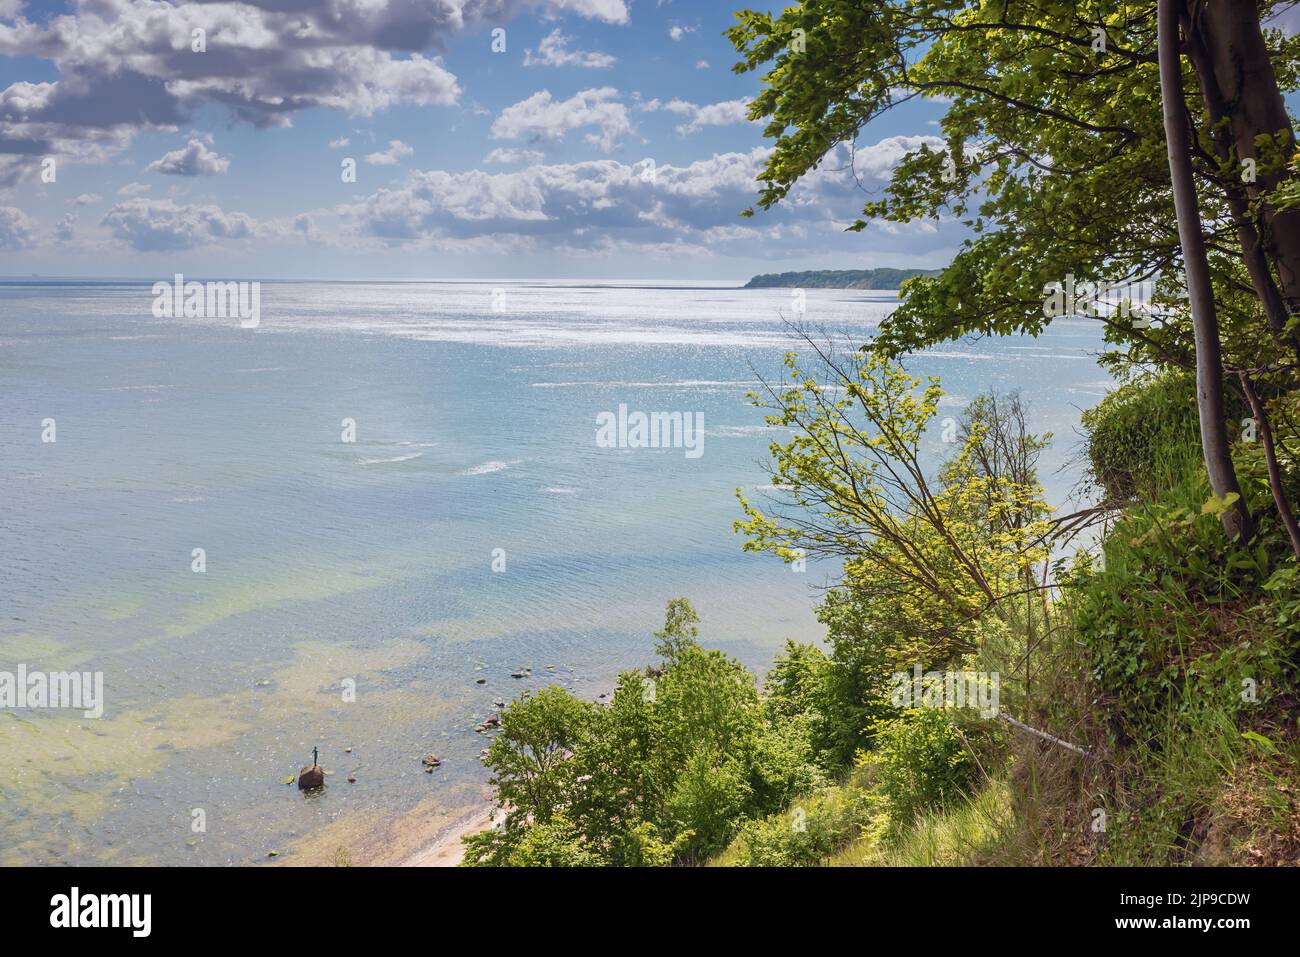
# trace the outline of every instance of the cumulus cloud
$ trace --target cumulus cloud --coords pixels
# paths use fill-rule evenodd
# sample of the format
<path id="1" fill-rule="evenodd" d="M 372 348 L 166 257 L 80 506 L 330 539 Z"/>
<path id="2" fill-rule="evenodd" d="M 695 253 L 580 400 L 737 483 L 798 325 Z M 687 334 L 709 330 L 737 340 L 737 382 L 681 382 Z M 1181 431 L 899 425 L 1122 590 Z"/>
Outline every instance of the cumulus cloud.
<path id="1" fill-rule="evenodd" d="M 613 67 L 618 59 L 602 52 L 572 51 L 567 48 L 572 39 L 562 34 L 561 29 L 557 28 L 540 41 L 536 54 L 530 49 L 525 50 L 524 66 L 570 66 L 601 69 Z"/>
<path id="2" fill-rule="evenodd" d="M 528 138 L 534 141 L 561 142 L 568 131 L 594 125 L 598 131 L 586 135 L 584 140 L 607 153 L 617 148 L 625 135 L 632 130 L 626 106 L 617 100 L 618 91 L 610 86 L 583 90 L 566 100 L 554 100 L 548 90 L 543 89 L 524 100 L 505 108 L 492 124 L 490 134 L 495 139 L 511 139 Z"/>
<path id="3" fill-rule="evenodd" d="M 169 152 L 159 159 L 148 164 L 145 171 L 155 173 L 188 177 L 226 174 L 231 160 L 222 157 L 210 149 L 202 139 L 196 137 L 190 139 L 184 148 Z"/>
<path id="4" fill-rule="evenodd" d="M 152 185 L 135 182 L 124 185 L 118 191 L 118 195 L 126 197 L 133 197 L 142 195 L 150 191 Z"/>
<path id="5" fill-rule="evenodd" d="M 567 13 L 611 23 L 628 22 L 625 0 L 440 0 L 434 4 L 404 0 L 252 0 L 174 4 L 160 0 L 67 0 L 67 12 L 41 20 L 0 23 L 0 57 L 33 57 L 49 61 L 59 73 L 54 82 L 16 82 L 0 91 L 0 186 L 9 185 L 32 168 L 28 157 L 52 155 L 97 162 L 125 148 L 139 130 L 181 128 L 202 107 L 215 106 L 259 127 L 288 126 L 295 114 L 315 106 L 366 116 L 396 105 L 434 106 L 456 103 L 460 84 L 437 55 L 453 36 L 476 24 L 499 23 L 525 8 L 539 8 L 544 17 Z M 17 14 L 16 0 L 0 0 L 2 14 Z"/>
<path id="6" fill-rule="evenodd" d="M 18 208 L 0 206 L 0 249 L 21 250 L 34 245 L 36 227 L 34 222 Z"/>
<path id="7" fill-rule="evenodd" d="M 89 193 L 83 193 L 74 198 L 73 202 L 76 206 L 81 207 L 88 206 L 100 201 L 102 198 L 99 194 Z"/>
<path id="8" fill-rule="evenodd" d="M 673 25 L 669 31 L 670 38 L 675 42 L 682 40 L 686 34 L 695 32 L 695 27 L 684 26 L 680 25 Z"/>
<path id="9" fill-rule="evenodd" d="M 55 230 L 55 239 L 57 243 L 62 244 L 71 242 L 75 237 L 75 228 L 76 220 L 74 214 L 68 213 L 63 216 L 56 225 Z"/>
<path id="10" fill-rule="evenodd" d="M 750 100 L 742 98 L 712 104 L 700 105 L 677 99 L 667 101 L 653 100 L 646 102 L 641 108 L 647 111 L 665 111 L 691 117 L 688 122 L 676 127 L 676 131 L 682 135 L 693 133 L 705 127 L 728 125 L 749 122 L 747 114 Z"/>
<path id="11" fill-rule="evenodd" d="M 0 0 L 0 19 L 10 20 L 14 20 L 22 13 L 23 7 L 23 0 Z"/>
<path id="12" fill-rule="evenodd" d="M 132 199 L 114 205 L 103 217 L 101 225 L 107 228 L 112 236 L 139 251 L 169 251 L 186 250 L 218 243 L 246 240 L 255 234 L 257 223 L 245 213 L 227 212 L 215 205 L 178 204 L 172 200 Z"/>
<path id="13" fill-rule="evenodd" d="M 806 255 L 811 251 L 842 249 L 844 217 L 861 207 L 861 195 L 846 153 L 797 184 L 785 203 L 753 220 L 740 220 L 737 214 L 753 202 L 757 177 L 771 151 L 763 146 L 749 151 L 723 153 L 680 166 L 602 159 L 566 164 L 538 164 L 503 172 L 412 170 L 403 181 L 331 212 L 341 220 L 337 232 L 388 245 L 414 244 L 461 252 L 478 248 L 521 252 L 626 249 L 688 252 L 733 252 L 745 255 Z M 887 172 L 888 164 L 901 156 L 893 139 L 861 149 L 860 177 Z M 932 224 L 902 230 L 937 247 Z"/>
<path id="14" fill-rule="evenodd" d="M 386 151 L 370 153 L 365 158 L 367 163 L 380 166 L 397 165 L 403 160 L 414 156 L 415 152 L 414 148 L 399 140 L 395 139 L 389 141 L 389 147 Z"/>
<path id="15" fill-rule="evenodd" d="M 840 143 L 832 152 L 823 166 L 830 167 L 850 167 L 860 179 L 885 179 L 907 154 L 920 150 L 924 145 L 933 151 L 942 151 L 947 147 L 942 137 L 917 135 L 899 135 L 886 138 L 866 146 L 851 146 Z"/>
<path id="16" fill-rule="evenodd" d="M 541 151 L 513 148 L 497 148 L 490 151 L 484 158 L 483 163 L 490 164 L 513 165 L 519 163 L 537 163 L 543 161 L 544 155 Z"/>
<path id="17" fill-rule="evenodd" d="M 349 138 L 345 136 L 329 141 L 328 148 L 332 150 L 348 147 L 351 143 Z"/>

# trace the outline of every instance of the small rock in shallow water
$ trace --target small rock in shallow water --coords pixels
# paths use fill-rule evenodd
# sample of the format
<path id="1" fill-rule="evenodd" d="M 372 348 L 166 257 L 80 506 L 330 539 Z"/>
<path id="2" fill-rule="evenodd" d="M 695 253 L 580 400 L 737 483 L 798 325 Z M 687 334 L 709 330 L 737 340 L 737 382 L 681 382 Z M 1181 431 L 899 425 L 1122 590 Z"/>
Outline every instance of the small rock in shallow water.
<path id="1" fill-rule="evenodd" d="M 349 776 L 347 779 L 348 783 L 356 783 L 357 779 L 355 776 Z"/>
<path id="2" fill-rule="evenodd" d="M 486 683 L 486 678 L 481 677 L 476 679 L 476 684 L 480 684 L 481 685 Z"/>
<path id="3" fill-rule="evenodd" d="M 272 850 L 268 852 L 267 856 L 270 858 L 278 857 L 278 851 Z"/>
<path id="4" fill-rule="evenodd" d="M 422 763 L 425 767 L 427 772 L 431 773 L 433 769 L 439 767 L 442 762 L 441 757 L 432 753 L 427 755 L 422 759 Z"/>

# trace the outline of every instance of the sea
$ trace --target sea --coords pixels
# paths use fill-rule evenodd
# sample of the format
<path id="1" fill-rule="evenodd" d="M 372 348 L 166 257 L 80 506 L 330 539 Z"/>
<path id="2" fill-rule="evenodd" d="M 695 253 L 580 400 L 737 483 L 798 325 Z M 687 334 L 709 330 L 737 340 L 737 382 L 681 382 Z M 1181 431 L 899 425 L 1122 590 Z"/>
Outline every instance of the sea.
<path id="1" fill-rule="evenodd" d="M 807 352 L 796 326 L 852 348 L 868 341 L 898 301 L 890 291 L 746 289 L 739 282 L 262 282 L 258 324 L 159 311 L 153 282 L 0 282 L 0 672 L 79 672 L 103 677 L 102 716 L 70 708 L 0 707 L 0 864 L 215 864 L 392 862 L 403 844 L 445 832 L 486 798 L 480 722 L 521 691 L 557 684 L 593 701 L 610 691 L 619 671 L 648 664 L 668 600 L 686 596 L 700 613 L 700 638 L 761 673 L 786 640 L 821 641 L 815 606 L 839 570 L 813 561 L 801 569 L 740 549 L 738 492 L 760 501 L 771 492 L 769 445 L 784 438 L 746 395 L 781 377 L 787 352 Z M 1087 495 L 1078 417 L 1111 389 L 1097 321 L 1060 318 L 1042 336 L 958 340 L 907 359 L 908 370 L 942 381 L 941 417 L 955 417 L 981 391 L 1021 392 L 1034 430 L 1054 435 L 1039 467 L 1050 502 L 1063 509 Z M 694 448 L 599 440 L 599 422 L 615 421 L 622 416 L 681 413 L 698 432 Z M 323 791 L 301 793 L 292 782 L 316 751 L 328 774 Z M 936 430 L 927 451 L 936 466 L 945 452 Z M 431 752 L 443 760 L 432 774 L 421 763 Z"/>

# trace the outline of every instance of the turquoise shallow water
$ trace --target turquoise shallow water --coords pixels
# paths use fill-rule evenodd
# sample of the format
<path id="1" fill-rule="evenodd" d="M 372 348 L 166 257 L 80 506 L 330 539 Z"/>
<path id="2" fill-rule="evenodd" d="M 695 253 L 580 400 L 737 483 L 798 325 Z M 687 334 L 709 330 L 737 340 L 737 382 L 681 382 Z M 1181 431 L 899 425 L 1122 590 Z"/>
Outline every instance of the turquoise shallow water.
<path id="1" fill-rule="evenodd" d="M 258 329 L 229 320 L 154 319 L 149 284 L 0 284 L 0 668 L 102 670 L 108 699 L 101 721 L 62 711 L 0 711 L 0 862 L 250 863 L 353 816 L 371 820 L 430 806 L 453 811 L 473 800 L 484 778 L 474 727 L 498 700 L 552 679 L 594 698 L 621 669 L 648 661 L 666 600 L 686 594 L 699 608 L 704 639 L 761 668 L 784 639 L 820 636 L 811 608 L 834 569 L 813 567 L 800 576 L 773 559 L 741 553 L 734 490 L 766 485 L 762 462 L 773 435 L 743 396 L 759 376 L 779 376 L 792 300 L 788 290 L 742 290 L 721 285 L 265 283 Z M 1061 503 L 1078 481 L 1077 417 L 1109 387 L 1093 359 L 1101 337 L 1087 320 L 1061 320 L 1044 337 L 953 344 L 912 360 L 912 371 L 942 376 L 952 414 L 983 388 L 1020 389 L 1031 404 L 1034 427 L 1058 435 L 1043 464 L 1050 497 Z M 705 451 L 598 448 L 595 417 L 624 403 L 631 409 L 702 414 Z M 893 305 L 890 293 L 810 290 L 805 320 L 863 340 Z M 333 774 L 324 795 L 306 799 L 284 783 L 316 746 Z M 446 758 L 436 775 L 423 774 L 418 759 L 432 749 Z M 45 418 L 57 422 L 57 442 L 40 442 Z M 356 443 L 341 442 L 343 419 L 356 421 Z M 191 571 L 193 549 L 205 549 L 206 573 Z M 531 666 L 533 678 L 510 679 L 517 665 Z"/>

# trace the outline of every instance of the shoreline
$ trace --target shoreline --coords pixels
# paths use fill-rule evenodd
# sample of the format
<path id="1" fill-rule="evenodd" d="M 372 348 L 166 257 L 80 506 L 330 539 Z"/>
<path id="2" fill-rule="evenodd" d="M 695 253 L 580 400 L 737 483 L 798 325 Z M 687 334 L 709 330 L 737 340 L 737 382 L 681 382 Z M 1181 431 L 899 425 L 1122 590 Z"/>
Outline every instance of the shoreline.
<path id="1" fill-rule="evenodd" d="M 471 814 L 455 823 L 434 841 L 415 851 L 395 865 L 399 867 L 457 867 L 462 861 L 466 850 L 461 838 L 475 835 L 487 830 L 493 826 L 496 807 L 490 805 Z"/>

